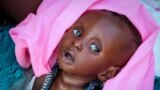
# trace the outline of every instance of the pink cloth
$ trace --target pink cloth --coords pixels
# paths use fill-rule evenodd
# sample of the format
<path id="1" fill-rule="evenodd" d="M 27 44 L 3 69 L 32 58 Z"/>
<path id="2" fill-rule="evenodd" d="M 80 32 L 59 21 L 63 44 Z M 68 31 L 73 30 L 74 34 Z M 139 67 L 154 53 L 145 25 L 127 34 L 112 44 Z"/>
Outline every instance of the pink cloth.
<path id="1" fill-rule="evenodd" d="M 27 18 L 22 22 L 14 28 L 10 30 L 10 34 L 14 41 L 16 46 L 16 55 L 18 62 L 22 67 L 27 68 L 31 65 L 34 71 L 36 76 L 40 76 L 49 72 L 50 72 L 51 68 L 54 64 L 56 60 L 57 55 L 56 51 L 56 47 L 64 33 L 66 29 L 70 27 L 86 10 L 95 10 L 104 9 L 113 11 L 127 16 L 138 29 L 142 36 L 143 42 L 136 52 L 127 64 L 118 75 L 114 78 L 106 82 L 104 86 L 103 90 L 153 90 L 154 74 L 154 67 L 153 46 L 156 38 L 159 31 L 159 28 L 155 22 L 149 14 L 145 9 L 143 5 L 140 4 L 138 0 L 43 0 L 43 1 L 39 8 L 38 7 L 37 15 L 29 14 Z"/>

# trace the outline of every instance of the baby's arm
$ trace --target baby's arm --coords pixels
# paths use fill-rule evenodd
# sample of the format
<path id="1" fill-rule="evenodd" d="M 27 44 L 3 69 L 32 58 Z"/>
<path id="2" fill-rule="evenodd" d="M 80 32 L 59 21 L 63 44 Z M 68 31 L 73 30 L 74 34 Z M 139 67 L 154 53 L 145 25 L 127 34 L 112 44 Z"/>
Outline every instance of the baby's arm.
<path id="1" fill-rule="evenodd" d="M 0 0 L 0 9 L 1 9 L 7 14 L 11 17 L 18 22 L 22 21 L 30 12 L 35 13 L 36 13 L 36 11 L 40 4 L 42 0 Z"/>

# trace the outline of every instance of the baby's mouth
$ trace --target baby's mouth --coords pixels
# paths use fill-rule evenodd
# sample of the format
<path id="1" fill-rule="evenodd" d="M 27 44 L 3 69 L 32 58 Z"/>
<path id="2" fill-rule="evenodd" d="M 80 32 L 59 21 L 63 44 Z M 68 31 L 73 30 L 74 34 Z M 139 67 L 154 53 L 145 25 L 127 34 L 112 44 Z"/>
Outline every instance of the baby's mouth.
<path id="1" fill-rule="evenodd" d="M 64 51 L 64 57 L 63 61 L 68 64 L 73 64 L 75 60 L 74 57 L 74 52 L 71 50 L 68 50 Z"/>
<path id="2" fill-rule="evenodd" d="M 74 59 L 71 53 L 70 52 L 66 52 L 65 55 L 66 59 L 73 61 L 74 61 Z"/>

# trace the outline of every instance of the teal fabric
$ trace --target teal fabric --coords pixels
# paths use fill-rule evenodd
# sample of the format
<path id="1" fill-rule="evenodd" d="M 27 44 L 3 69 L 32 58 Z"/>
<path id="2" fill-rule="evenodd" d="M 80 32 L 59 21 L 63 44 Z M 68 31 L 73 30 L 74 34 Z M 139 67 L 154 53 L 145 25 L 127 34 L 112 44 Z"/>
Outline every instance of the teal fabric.
<path id="1" fill-rule="evenodd" d="M 154 86 L 154 90 L 160 90 L 160 77 L 155 77 Z"/>
<path id="2" fill-rule="evenodd" d="M 19 66 L 16 60 L 15 53 L 15 48 L 14 48 L 15 46 L 8 32 L 10 28 L 14 26 L 15 25 L 11 25 L 7 26 L 0 26 L 0 90 L 9 90 L 9 89 L 13 83 L 14 83 L 21 79 L 24 74 L 24 70 Z"/>

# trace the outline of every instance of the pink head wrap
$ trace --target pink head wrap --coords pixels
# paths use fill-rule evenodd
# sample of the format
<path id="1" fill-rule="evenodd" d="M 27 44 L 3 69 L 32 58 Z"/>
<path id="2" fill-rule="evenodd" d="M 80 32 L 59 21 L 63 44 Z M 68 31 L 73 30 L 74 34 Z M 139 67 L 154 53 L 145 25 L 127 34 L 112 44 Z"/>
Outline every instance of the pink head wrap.
<path id="1" fill-rule="evenodd" d="M 154 65 L 153 46 L 156 38 L 159 31 L 159 27 L 157 25 L 146 10 L 142 4 L 140 4 L 138 0 L 43 0 L 43 1 L 38 10 L 37 15 L 29 14 L 27 18 L 22 22 L 14 28 L 10 30 L 10 34 L 14 41 L 16 46 L 16 55 L 18 62 L 23 68 L 28 68 L 31 64 L 36 76 L 40 76 L 47 73 L 51 71 L 51 68 L 54 64 L 56 60 L 57 55 L 56 51 L 56 47 L 58 44 L 66 29 L 70 27 L 86 10 L 96 10 L 103 9 L 108 10 L 122 14 L 127 16 L 131 21 L 138 29 L 143 39 L 143 42 L 127 64 L 122 70 L 116 77 L 112 79 L 107 81 L 104 86 L 103 90 L 153 90 L 154 74 Z"/>

